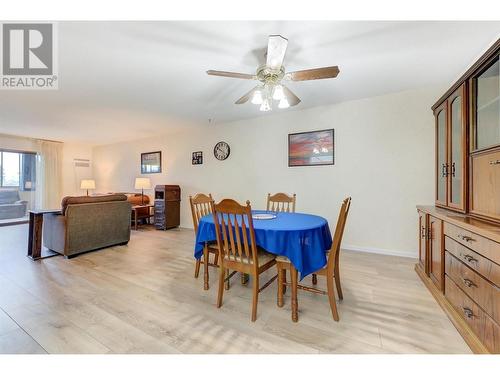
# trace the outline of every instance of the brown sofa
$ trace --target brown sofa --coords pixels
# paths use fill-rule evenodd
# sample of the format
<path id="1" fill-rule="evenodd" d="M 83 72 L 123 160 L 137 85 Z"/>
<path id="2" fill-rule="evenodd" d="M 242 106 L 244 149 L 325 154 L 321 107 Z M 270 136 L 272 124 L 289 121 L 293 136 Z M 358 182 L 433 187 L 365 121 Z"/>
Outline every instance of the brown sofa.
<path id="1" fill-rule="evenodd" d="M 89 251 L 111 246 L 129 243 L 130 235 L 131 205 L 124 194 L 112 194 L 114 195 L 71 197 L 65 197 L 62 201 L 62 212 L 58 214 L 48 214 L 44 215 L 43 234 L 44 246 L 67 257 Z"/>

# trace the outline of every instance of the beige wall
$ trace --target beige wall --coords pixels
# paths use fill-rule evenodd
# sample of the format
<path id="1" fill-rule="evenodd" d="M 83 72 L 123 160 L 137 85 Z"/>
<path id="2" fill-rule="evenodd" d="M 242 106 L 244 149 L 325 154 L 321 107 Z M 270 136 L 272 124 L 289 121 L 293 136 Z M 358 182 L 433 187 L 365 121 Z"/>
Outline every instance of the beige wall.
<path id="1" fill-rule="evenodd" d="M 226 197 L 233 197 L 240 201 L 250 200 L 254 208 L 264 208 L 267 193 L 282 191 L 297 194 L 297 210 L 326 217 L 334 226 L 341 200 L 348 195 L 352 195 L 353 201 L 344 242 L 345 248 L 415 256 L 417 251 L 416 220 L 415 204 L 433 204 L 434 158 L 434 141 L 433 118 L 430 107 L 444 89 L 440 87 L 399 93 L 299 111 L 288 111 L 243 121 L 217 125 L 207 125 L 199 130 L 93 148 L 94 171 L 99 191 L 133 191 L 134 178 L 140 175 L 140 153 L 159 150 L 163 151 L 163 173 L 150 175 L 153 184 L 180 184 L 182 192 L 181 226 L 192 227 L 188 201 L 188 196 L 197 192 L 211 192 L 217 200 Z M 287 136 L 291 132 L 335 128 L 335 166 L 298 167 L 288 168 L 287 163 Z M 228 142 L 231 148 L 231 156 L 225 161 L 216 161 L 212 152 L 215 143 L 222 140 Z M 204 151 L 204 165 L 191 166 L 192 151 Z"/>

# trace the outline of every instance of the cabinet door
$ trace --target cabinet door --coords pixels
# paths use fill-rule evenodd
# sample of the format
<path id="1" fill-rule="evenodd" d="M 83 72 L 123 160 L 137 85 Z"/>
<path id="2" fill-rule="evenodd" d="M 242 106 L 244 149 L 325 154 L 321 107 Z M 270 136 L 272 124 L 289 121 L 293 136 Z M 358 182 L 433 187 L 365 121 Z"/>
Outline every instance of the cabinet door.
<path id="1" fill-rule="evenodd" d="M 447 206 L 447 197 L 448 191 L 447 187 L 448 165 L 448 146 L 447 105 L 446 100 L 442 105 L 435 110 L 436 132 L 436 205 Z"/>
<path id="2" fill-rule="evenodd" d="M 418 211 L 419 219 L 419 264 L 422 269 L 426 274 L 428 273 L 427 260 L 427 215 L 420 211 Z"/>
<path id="3" fill-rule="evenodd" d="M 497 151 L 493 150 L 472 155 L 471 168 L 471 176 L 472 182 L 471 187 L 472 191 L 471 198 L 471 212 L 489 218 L 500 221 L 500 150 Z"/>
<path id="4" fill-rule="evenodd" d="M 495 56 L 478 75 L 472 78 L 471 83 L 472 90 L 471 93 L 471 134 L 472 138 L 471 147 L 472 151 L 482 150 L 496 146 L 500 146 L 500 66 L 499 57 Z"/>
<path id="5" fill-rule="evenodd" d="M 452 94 L 448 100 L 448 111 L 449 117 L 448 126 L 448 158 L 449 162 L 448 175 L 448 199 L 447 206 L 464 211 L 466 200 L 466 164 L 467 160 L 466 155 L 467 151 L 466 142 L 466 124 L 465 119 L 466 115 L 465 108 L 465 89 L 463 84 L 459 89 Z"/>
<path id="6" fill-rule="evenodd" d="M 443 221 L 432 216 L 429 216 L 428 223 L 428 231 L 429 275 L 431 279 L 440 290 L 443 290 L 444 264 L 443 233 Z"/>

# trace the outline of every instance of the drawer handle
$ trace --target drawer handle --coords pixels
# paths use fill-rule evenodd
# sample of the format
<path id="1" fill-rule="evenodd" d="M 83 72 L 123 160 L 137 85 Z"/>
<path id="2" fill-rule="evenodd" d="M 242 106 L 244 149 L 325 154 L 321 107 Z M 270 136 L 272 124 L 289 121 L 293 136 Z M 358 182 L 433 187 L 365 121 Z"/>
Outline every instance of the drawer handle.
<path id="1" fill-rule="evenodd" d="M 472 281 L 469 279 L 465 278 L 464 277 L 463 282 L 467 287 L 477 287 L 477 285 Z"/>
<path id="2" fill-rule="evenodd" d="M 496 165 L 500 164 L 500 160 L 496 160 L 494 161 L 490 161 L 489 164 L 492 165 Z"/>
<path id="3" fill-rule="evenodd" d="M 478 260 L 470 255 L 467 254 L 463 256 L 465 260 L 466 260 L 470 263 L 474 263 L 473 262 L 477 263 L 478 261 Z"/>
<path id="4" fill-rule="evenodd" d="M 471 241 L 475 241 L 476 240 L 472 238 L 472 237 L 464 235 L 458 235 L 458 239 L 459 238 L 466 241 L 467 242 Z"/>
<path id="5" fill-rule="evenodd" d="M 474 315 L 472 309 L 465 307 L 462 308 L 464 313 L 467 318 L 471 318 L 475 316 Z"/>

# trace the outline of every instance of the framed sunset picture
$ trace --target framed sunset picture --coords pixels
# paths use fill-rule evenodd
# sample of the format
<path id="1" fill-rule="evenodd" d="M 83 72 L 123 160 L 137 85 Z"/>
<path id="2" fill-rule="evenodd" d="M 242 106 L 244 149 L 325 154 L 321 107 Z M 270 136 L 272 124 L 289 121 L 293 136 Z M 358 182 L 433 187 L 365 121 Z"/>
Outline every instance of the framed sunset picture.
<path id="1" fill-rule="evenodd" d="M 302 166 L 325 165 L 334 165 L 334 129 L 288 134 L 288 151 L 289 167 Z"/>

